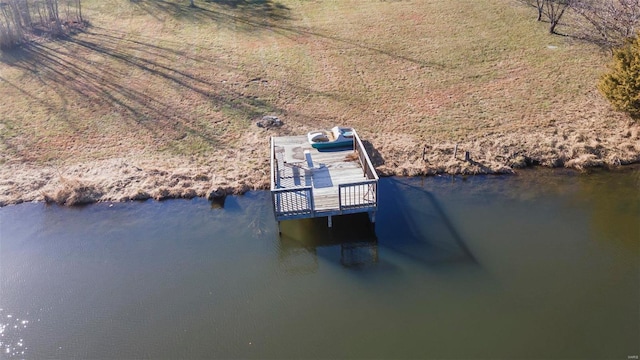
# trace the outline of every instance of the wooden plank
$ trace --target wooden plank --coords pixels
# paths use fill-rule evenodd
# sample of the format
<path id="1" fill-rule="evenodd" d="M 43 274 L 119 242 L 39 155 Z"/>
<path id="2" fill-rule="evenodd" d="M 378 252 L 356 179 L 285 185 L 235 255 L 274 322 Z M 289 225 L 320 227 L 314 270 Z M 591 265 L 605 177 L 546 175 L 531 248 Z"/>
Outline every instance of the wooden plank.
<path id="1" fill-rule="evenodd" d="M 271 161 L 272 171 L 279 170 L 271 173 L 277 178 L 278 187 L 295 189 L 304 186 L 311 186 L 313 191 L 313 197 L 315 216 L 340 215 L 338 193 L 339 195 L 339 185 L 357 183 L 367 179 L 363 166 L 359 160 L 354 160 L 355 149 L 327 151 L 319 151 L 311 147 L 305 135 L 300 136 L 272 137 L 272 155 L 275 159 Z"/>

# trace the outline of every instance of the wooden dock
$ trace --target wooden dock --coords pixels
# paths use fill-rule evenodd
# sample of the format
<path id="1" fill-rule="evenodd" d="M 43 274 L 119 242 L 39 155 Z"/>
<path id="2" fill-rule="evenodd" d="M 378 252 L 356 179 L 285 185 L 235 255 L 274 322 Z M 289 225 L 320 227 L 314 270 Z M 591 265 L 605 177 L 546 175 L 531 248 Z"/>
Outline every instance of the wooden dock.
<path id="1" fill-rule="evenodd" d="M 349 148 L 320 150 L 314 149 L 309 143 L 306 136 L 271 137 L 271 191 L 275 217 L 278 222 L 285 220 L 320 217 L 327 217 L 329 227 L 331 227 L 331 217 L 345 214 L 367 212 L 374 223 L 378 204 L 378 177 L 358 134 L 353 130 L 353 146 Z"/>

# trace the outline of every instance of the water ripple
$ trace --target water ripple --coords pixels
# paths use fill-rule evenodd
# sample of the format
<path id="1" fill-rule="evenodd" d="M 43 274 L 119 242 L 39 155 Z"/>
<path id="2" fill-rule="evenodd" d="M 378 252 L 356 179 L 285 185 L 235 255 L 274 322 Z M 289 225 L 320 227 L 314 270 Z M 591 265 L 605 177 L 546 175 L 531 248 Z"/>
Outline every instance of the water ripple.
<path id="1" fill-rule="evenodd" d="M 0 349 L 2 357 L 7 359 L 14 358 L 24 358 L 27 352 L 28 348 L 25 343 L 23 332 L 29 325 L 30 321 L 25 318 L 20 318 L 11 314 L 0 308 Z"/>

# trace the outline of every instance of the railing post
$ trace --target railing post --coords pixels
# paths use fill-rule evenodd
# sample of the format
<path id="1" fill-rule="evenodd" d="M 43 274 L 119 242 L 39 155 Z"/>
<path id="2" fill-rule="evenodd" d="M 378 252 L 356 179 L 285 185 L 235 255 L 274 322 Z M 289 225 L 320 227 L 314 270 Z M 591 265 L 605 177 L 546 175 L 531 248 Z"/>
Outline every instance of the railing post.
<path id="1" fill-rule="evenodd" d="M 308 192 L 309 204 L 311 212 L 311 215 L 315 217 L 315 206 L 313 196 L 313 189 L 311 186 L 309 189 L 308 187 Z"/>
<path id="2" fill-rule="evenodd" d="M 378 182 L 375 182 L 375 205 L 377 210 L 378 206 L 378 198 L 379 200 L 378 193 Z"/>
<path id="3" fill-rule="evenodd" d="M 375 171 L 362 142 L 358 134 L 354 131 L 354 139 L 357 143 L 356 148 L 357 148 L 358 156 L 360 162 L 363 169 L 364 174 L 367 179 L 376 179 L 377 181 L 378 177 Z"/>
<path id="4" fill-rule="evenodd" d="M 274 139 L 272 136 L 270 139 L 270 171 L 271 179 L 270 177 L 271 186 L 271 190 L 274 190 L 275 187 L 277 187 L 277 182 L 275 177 L 276 175 L 276 169 L 274 169 L 275 159 L 275 151 L 274 147 L 275 147 Z"/>

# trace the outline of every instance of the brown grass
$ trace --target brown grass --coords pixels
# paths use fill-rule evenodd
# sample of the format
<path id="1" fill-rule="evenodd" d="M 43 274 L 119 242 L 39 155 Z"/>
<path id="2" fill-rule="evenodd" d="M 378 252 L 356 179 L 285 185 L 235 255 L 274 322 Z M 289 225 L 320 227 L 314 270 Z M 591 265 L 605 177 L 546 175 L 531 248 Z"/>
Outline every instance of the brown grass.
<path id="1" fill-rule="evenodd" d="M 86 1 L 83 12 L 92 25 L 85 32 L 61 42 L 35 42 L 17 51 L 1 54 L 0 71 L 0 204 L 44 199 L 44 194 L 110 201 L 151 198 L 206 196 L 209 191 L 220 188 L 239 191 L 268 187 L 268 142 L 271 135 L 300 134 L 337 125 L 354 127 L 375 153 L 374 162 L 381 174 L 411 175 L 441 173 L 507 173 L 532 164 L 575 167 L 620 165 L 640 161 L 640 125 L 613 111 L 595 88 L 599 74 L 605 70 L 609 55 L 569 37 L 547 35 L 546 25 L 535 22 L 535 12 L 516 1 L 481 0 L 465 2 L 443 0 L 429 1 L 326 0 L 322 1 L 267 0 L 260 2 L 195 0 L 199 8 L 191 9 L 186 1 Z M 286 125 L 277 129 L 263 130 L 254 125 L 263 115 L 277 115 Z M 72 187 L 58 178 L 77 179 Z M 463 161 L 467 150 L 472 161 Z M 570 26 L 558 28 L 569 34 Z"/>
<path id="2" fill-rule="evenodd" d="M 61 185 L 53 194 L 43 193 L 44 201 L 48 203 L 56 203 L 69 206 L 81 205 L 96 202 L 102 197 L 102 192 L 94 185 L 86 183 L 78 179 L 61 179 Z"/>

